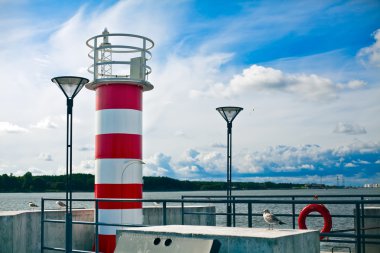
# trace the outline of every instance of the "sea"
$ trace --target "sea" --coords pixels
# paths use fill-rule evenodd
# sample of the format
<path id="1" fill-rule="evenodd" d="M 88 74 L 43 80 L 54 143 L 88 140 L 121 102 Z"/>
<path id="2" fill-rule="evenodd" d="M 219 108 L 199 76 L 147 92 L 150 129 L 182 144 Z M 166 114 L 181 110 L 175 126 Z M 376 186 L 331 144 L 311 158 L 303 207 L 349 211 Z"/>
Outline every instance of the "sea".
<path id="1" fill-rule="evenodd" d="M 346 189 L 298 189 L 276 190 L 233 190 L 233 196 L 240 196 L 245 195 L 256 196 L 262 195 L 267 196 L 280 195 L 284 197 L 279 199 L 290 199 L 285 197 L 291 195 L 370 195 L 376 194 L 380 195 L 380 188 L 350 188 Z M 8 211 L 31 210 L 27 203 L 31 201 L 41 206 L 41 198 L 65 199 L 65 192 L 55 192 L 53 193 L 0 193 L 0 211 Z M 226 191 L 196 191 L 172 192 L 144 192 L 142 197 L 146 200 L 153 200 L 144 204 L 144 206 L 155 205 L 159 205 L 162 203 L 157 203 L 156 199 L 175 199 L 179 200 L 183 196 L 225 196 Z M 253 204 L 252 209 L 253 213 L 261 214 L 264 209 L 268 209 L 275 214 L 291 214 L 292 208 L 290 204 Z M 353 215 L 355 206 L 353 205 L 345 205 L 325 204 L 332 215 L 337 214 L 342 214 Z M 354 229 L 354 219 L 345 217 L 343 218 L 333 217 L 333 230 Z M 306 224 L 309 229 L 321 230 L 324 222 L 322 217 L 314 217 L 306 219 Z M 94 193 L 92 192 L 73 192 L 73 199 L 94 199 Z M 94 202 L 81 202 L 73 201 L 73 208 L 94 208 Z M 253 227 L 267 227 L 267 224 L 263 221 L 262 216 L 254 216 L 252 221 Z M 236 216 L 236 226 L 243 227 L 248 227 L 247 216 Z M 274 226 L 277 228 L 292 229 L 292 221 L 291 217 L 279 217 L 286 224 L 281 226 Z M 216 213 L 222 213 L 227 210 L 224 204 L 207 203 L 204 205 L 216 205 Z M 217 215 L 216 220 L 218 226 L 226 226 L 226 219 L 225 215 Z M 236 206 L 236 213 L 247 213 L 247 204 L 240 204 Z M 59 209 L 53 200 L 45 202 L 45 209 Z M 322 243 L 320 248 L 332 251 L 331 247 L 337 244 L 327 243 Z M 296 205 L 296 213 L 299 213 L 305 205 Z M 318 200 L 328 199 L 331 200 L 343 198 L 323 197 Z M 171 203 L 167 205 L 181 205 L 178 203 Z M 346 246 L 354 247 L 354 243 Z M 195 203 L 185 205 L 200 205 Z M 345 199 L 359 199 L 357 198 L 344 198 Z M 375 199 L 370 197 L 366 197 L 366 199 Z"/>

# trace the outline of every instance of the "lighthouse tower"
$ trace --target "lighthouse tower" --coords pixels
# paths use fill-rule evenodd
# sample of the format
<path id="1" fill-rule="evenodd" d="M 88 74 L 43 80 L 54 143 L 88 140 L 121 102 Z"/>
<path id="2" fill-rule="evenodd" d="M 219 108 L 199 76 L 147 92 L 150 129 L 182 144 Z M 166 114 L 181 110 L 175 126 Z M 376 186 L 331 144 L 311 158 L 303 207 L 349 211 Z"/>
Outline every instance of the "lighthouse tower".
<path id="1" fill-rule="evenodd" d="M 111 34 L 106 28 L 102 34 L 88 39 L 86 43 L 91 50 L 88 56 L 94 61 L 88 70 L 93 74 L 93 80 L 85 86 L 96 93 L 95 167 L 95 198 L 142 199 L 142 92 L 153 89 L 153 85 L 149 83 L 147 79 L 152 69 L 146 63 L 151 57 L 150 49 L 154 46 L 153 41 L 143 36 L 119 33 Z M 99 211 L 97 220 L 102 223 L 121 224 L 143 224 L 142 202 L 107 202 L 103 201 L 98 204 Z M 116 240 L 116 230 L 122 227 L 100 226 L 98 232 L 99 251 L 107 253 L 114 251 Z"/>

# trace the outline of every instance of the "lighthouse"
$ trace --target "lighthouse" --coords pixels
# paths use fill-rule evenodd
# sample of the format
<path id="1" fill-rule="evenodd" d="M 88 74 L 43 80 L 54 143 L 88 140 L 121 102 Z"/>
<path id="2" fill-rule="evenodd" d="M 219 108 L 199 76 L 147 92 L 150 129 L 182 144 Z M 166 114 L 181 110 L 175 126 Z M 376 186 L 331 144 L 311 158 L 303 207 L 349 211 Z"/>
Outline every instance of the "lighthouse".
<path id="1" fill-rule="evenodd" d="M 134 34 L 110 33 L 106 28 L 101 34 L 88 39 L 86 43 L 90 50 L 88 55 L 93 62 L 88 70 L 93 76 L 93 80 L 85 87 L 96 92 L 95 162 L 95 198 L 136 199 L 142 199 L 143 194 L 142 167 L 142 100 L 143 92 L 152 90 L 153 86 L 147 79 L 152 70 L 146 63 L 151 57 L 150 49 L 154 47 L 154 42 L 148 38 Z M 101 201 L 98 205 L 98 219 L 99 223 L 122 224 L 143 224 L 142 202 L 109 202 Z M 99 226 L 98 235 L 99 251 L 107 253 L 114 251 L 116 243 L 116 230 L 123 228 L 112 226 Z"/>

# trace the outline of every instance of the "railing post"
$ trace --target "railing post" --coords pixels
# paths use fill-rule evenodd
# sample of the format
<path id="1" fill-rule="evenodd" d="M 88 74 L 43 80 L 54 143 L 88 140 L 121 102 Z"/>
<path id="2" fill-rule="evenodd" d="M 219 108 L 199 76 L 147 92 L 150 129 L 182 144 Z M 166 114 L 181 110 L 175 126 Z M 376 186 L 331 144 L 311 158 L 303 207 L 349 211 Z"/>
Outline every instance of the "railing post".
<path id="1" fill-rule="evenodd" d="M 44 249 L 44 198 L 41 198 L 41 253 L 43 253 Z"/>
<path id="2" fill-rule="evenodd" d="M 295 198 L 296 197 L 292 196 L 292 202 L 293 200 L 292 205 L 292 224 L 294 230 L 295 228 L 295 204 L 294 202 Z"/>
<path id="3" fill-rule="evenodd" d="M 233 197 L 232 200 L 234 201 L 233 204 L 233 227 L 237 226 L 236 225 L 236 212 L 235 199 L 237 198 Z"/>
<path id="4" fill-rule="evenodd" d="M 364 210 L 365 212 L 364 207 L 364 198 L 365 197 L 361 196 L 361 229 L 362 227 L 361 234 L 362 236 L 361 241 L 363 246 L 362 253 L 365 253 L 365 215 Z"/>
<path id="5" fill-rule="evenodd" d="M 167 221 L 166 212 L 167 212 L 166 207 L 166 201 L 163 201 L 163 225 L 167 225 Z"/>
<path id="6" fill-rule="evenodd" d="M 357 203 L 355 205 L 355 209 L 356 227 L 356 253 L 362 253 L 361 236 L 361 225 L 360 205 L 361 204 Z"/>
<path id="7" fill-rule="evenodd" d="M 98 233 L 98 206 L 99 204 L 97 199 L 95 199 L 95 208 L 94 212 L 95 216 L 95 252 L 97 253 L 99 252 L 99 248 Z"/>
<path id="8" fill-rule="evenodd" d="M 251 229 L 252 225 L 252 204 L 250 201 L 248 204 L 248 227 L 250 227 Z"/>
<path id="9" fill-rule="evenodd" d="M 184 199 L 182 195 L 181 197 L 181 201 L 182 199 L 181 204 L 181 224 L 184 225 L 184 210 L 185 212 L 184 207 Z"/>

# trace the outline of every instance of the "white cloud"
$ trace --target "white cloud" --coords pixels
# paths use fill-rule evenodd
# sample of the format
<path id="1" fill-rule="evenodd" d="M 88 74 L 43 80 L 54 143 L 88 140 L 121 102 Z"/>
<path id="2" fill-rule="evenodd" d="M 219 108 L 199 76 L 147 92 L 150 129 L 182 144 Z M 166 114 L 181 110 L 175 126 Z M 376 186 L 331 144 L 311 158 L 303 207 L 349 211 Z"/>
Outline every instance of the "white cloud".
<path id="1" fill-rule="evenodd" d="M 347 163 L 343 166 L 346 168 L 353 168 L 358 166 L 353 163 Z"/>
<path id="2" fill-rule="evenodd" d="M 220 83 L 213 84 L 207 91 L 192 90 L 191 93 L 192 97 L 205 96 L 217 97 L 222 96 L 226 98 L 234 97 L 246 93 L 258 91 L 263 92 L 284 92 L 292 94 L 311 101 L 328 101 L 336 98 L 338 88 L 348 87 L 351 89 L 356 89 L 365 86 L 365 82 L 360 80 L 355 80 L 349 81 L 346 85 L 336 84 L 330 79 L 315 74 L 311 74 L 295 73 L 297 74 L 286 73 L 277 69 L 257 65 L 253 65 L 248 68 L 243 70 L 241 74 L 236 75 L 231 79 L 227 85 Z"/>
<path id="3" fill-rule="evenodd" d="M 364 165 L 369 164 L 370 164 L 370 162 L 363 160 L 360 159 L 354 162 L 357 164 L 366 164 Z"/>
<path id="4" fill-rule="evenodd" d="M 162 153 L 157 153 L 152 156 L 144 160 L 145 163 L 143 171 L 144 176 L 169 176 L 171 175 L 172 169 L 171 157 Z"/>
<path id="5" fill-rule="evenodd" d="M 380 164 L 380 160 L 378 160 L 374 163 L 376 164 Z"/>
<path id="6" fill-rule="evenodd" d="M 333 131 L 335 133 L 339 133 L 351 135 L 355 135 L 366 134 L 367 132 L 365 128 L 359 125 L 351 123 L 345 122 L 338 122 Z"/>
<path id="7" fill-rule="evenodd" d="M 13 124 L 9 122 L 0 122 L 0 132 L 10 133 L 15 134 L 20 133 L 24 133 L 29 131 L 28 129 L 21 127 L 15 124 Z"/>
<path id="8" fill-rule="evenodd" d="M 376 154 L 380 153 L 380 144 L 368 143 L 356 141 L 358 142 L 346 146 L 346 148 L 338 147 L 330 149 L 325 149 L 317 145 L 309 145 L 291 146 L 281 145 L 273 147 L 269 147 L 263 151 L 257 152 L 246 150 L 240 151 L 234 154 L 233 161 L 233 170 L 235 179 L 239 180 L 252 178 L 256 175 L 264 176 L 273 174 L 280 175 L 284 173 L 290 175 L 297 175 L 302 178 L 312 176 L 318 179 L 318 183 L 322 172 L 324 180 L 329 177 L 334 178 L 336 174 L 343 173 L 357 174 L 364 169 L 371 171 L 374 161 L 364 159 L 369 154 Z M 178 178 L 187 179 L 224 178 L 226 171 L 226 159 L 225 152 L 217 152 L 213 151 L 189 149 L 179 159 L 172 159 L 171 156 L 160 153 L 150 158 L 145 171 L 143 175 L 158 176 L 173 176 Z M 363 155 L 363 159 L 352 160 L 350 157 Z M 352 170 L 342 170 L 349 167 Z"/>
<path id="9" fill-rule="evenodd" d="M 212 144 L 212 147 L 215 148 L 226 148 L 228 147 L 224 144 L 220 143 L 216 143 Z"/>
<path id="10" fill-rule="evenodd" d="M 47 171 L 39 168 L 33 167 L 25 169 L 18 169 L 12 173 L 16 176 L 23 176 L 25 173 L 30 172 L 35 176 L 46 175 L 51 175 Z"/>
<path id="11" fill-rule="evenodd" d="M 176 132 L 175 130 L 174 136 L 179 137 L 185 137 L 186 136 L 185 132 L 181 130 L 177 130 Z"/>
<path id="12" fill-rule="evenodd" d="M 54 120 L 50 117 L 48 117 L 40 121 L 35 124 L 31 125 L 32 128 L 45 129 L 54 129 L 58 127 L 58 124 L 54 122 Z"/>
<path id="13" fill-rule="evenodd" d="M 369 64 L 378 67 L 380 67 L 380 28 L 373 33 L 374 40 L 375 38 L 375 43 L 372 45 L 368 47 L 363 48 L 359 51 L 357 55 L 364 64 Z"/>
<path id="14" fill-rule="evenodd" d="M 353 89 L 357 89 L 362 88 L 368 85 L 367 84 L 367 83 L 362 80 L 351 80 L 353 81 L 349 81 L 347 84 L 348 88 Z"/>
<path id="15" fill-rule="evenodd" d="M 45 161 L 53 161 L 52 156 L 51 154 L 45 153 L 40 153 L 38 157 L 38 159 Z"/>
<path id="16" fill-rule="evenodd" d="M 94 147 L 92 145 L 88 144 L 87 144 L 85 145 L 84 145 L 78 148 L 79 151 L 90 151 L 94 150 Z"/>
<path id="17" fill-rule="evenodd" d="M 85 161 L 81 161 L 79 166 L 76 172 L 77 173 L 94 174 L 95 172 L 95 161 L 93 160 L 83 160 Z"/>
<path id="18" fill-rule="evenodd" d="M 358 140 L 354 140 L 356 141 L 352 143 L 347 145 L 339 146 L 333 149 L 332 150 L 333 155 L 342 156 L 344 156 L 351 153 L 358 153 L 362 154 L 373 153 L 377 153 L 380 149 L 380 142 L 366 142 Z"/>

